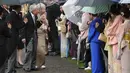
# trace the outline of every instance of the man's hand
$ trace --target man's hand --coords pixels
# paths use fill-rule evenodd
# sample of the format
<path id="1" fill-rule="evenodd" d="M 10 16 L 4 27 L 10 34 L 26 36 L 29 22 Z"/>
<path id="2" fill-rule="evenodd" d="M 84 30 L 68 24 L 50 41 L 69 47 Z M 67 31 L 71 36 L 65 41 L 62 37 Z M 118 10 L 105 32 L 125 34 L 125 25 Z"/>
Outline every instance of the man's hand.
<path id="1" fill-rule="evenodd" d="M 25 24 L 29 21 L 28 20 L 27 18 L 24 18 L 24 22 Z"/>
<path id="2" fill-rule="evenodd" d="M 10 28 L 11 30 L 12 26 L 10 23 L 9 23 L 7 24 L 8 28 Z"/>

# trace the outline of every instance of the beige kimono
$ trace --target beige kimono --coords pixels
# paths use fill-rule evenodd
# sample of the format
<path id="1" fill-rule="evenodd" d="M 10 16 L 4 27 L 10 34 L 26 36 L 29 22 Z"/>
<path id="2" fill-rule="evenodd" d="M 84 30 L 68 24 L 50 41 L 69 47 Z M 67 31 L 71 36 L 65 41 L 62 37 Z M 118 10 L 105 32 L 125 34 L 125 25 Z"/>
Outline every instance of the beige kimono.
<path id="1" fill-rule="evenodd" d="M 118 60 L 116 59 L 116 55 L 118 48 L 118 43 L 117 36 L 116 36 L 118 33 L 117 29 L 119 29 L 119 27 L 122 23 L 123 21 L 123 17 L 120 15 L 119 15 L 115 17 L 114 20 L 107 29 L 106 31 L 107 39 L 108 39 L 107 44 L 111 47 L 108 51 L 109 59 L 110 63 L 109 61 L 109 69 L 110 67 L 109 71 L 111 71 L 108 73 L 121 73 L 121 65 L 120 60 Z"/>
<path id="2" fill-rule="evenodd" d="M 121 59 L 121 63 L 122 67 L 121 65 L 122 69 L 122 73 L 130 73 L 130 63 L 129 65 L 130 61 L 130 20 L 128 20 L 126 19 L 124 23 L 120 26 L 120 28 L 118 32 L 121 32 L 117 35 L 118 37 L 118 54 L 117 52 L 118 59 Z"/>

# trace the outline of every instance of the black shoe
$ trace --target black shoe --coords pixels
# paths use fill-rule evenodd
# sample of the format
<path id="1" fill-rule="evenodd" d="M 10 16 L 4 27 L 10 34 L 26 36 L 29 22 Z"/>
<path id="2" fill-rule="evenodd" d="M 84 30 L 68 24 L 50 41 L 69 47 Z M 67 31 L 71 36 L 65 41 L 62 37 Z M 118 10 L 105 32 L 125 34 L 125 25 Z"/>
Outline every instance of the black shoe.
<path id="1" fill-rule="evenodd" d="M 32 68 L 31 70 L 36 71 L 38 71 L 38 68 L 34 67 L 36 68 Z"/>
<path id="2" fill-rule="evenodd" d="M 22 68 L 24 66 L 18 62 L 17 63 L 16 68 Z"/>
<path id="3" fill-rule="evenodd" d="M 28 69 L 24 69 L 24 68 L 22 69 L 26 72 L 30 72 L 32 71 Z"/>

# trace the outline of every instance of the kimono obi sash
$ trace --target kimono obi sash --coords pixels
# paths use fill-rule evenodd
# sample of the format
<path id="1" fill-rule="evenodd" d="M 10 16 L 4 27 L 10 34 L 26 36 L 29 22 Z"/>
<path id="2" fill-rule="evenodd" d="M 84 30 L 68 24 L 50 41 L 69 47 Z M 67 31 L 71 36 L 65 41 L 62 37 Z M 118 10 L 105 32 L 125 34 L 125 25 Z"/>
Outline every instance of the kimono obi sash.
<path id="1" fill-rule="evenodd" d="M 124 40 L 129 41 L 130 41 L 130 30 L 124 34 Z"/>
<path id="2" fill-rule="evenodd" d="M 124 34 L 124 39 L 129 45 L 128 44 L 130 50 L 130 30 L 128 31 Z"/>

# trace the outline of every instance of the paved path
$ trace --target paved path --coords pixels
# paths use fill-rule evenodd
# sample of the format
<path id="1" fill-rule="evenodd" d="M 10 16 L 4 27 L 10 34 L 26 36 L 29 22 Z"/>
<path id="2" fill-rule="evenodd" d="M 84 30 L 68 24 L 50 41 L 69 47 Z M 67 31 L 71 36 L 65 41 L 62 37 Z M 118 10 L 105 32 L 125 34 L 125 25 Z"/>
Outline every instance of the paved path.
<path id="1" fill-rule="evenodd" d="M 47 59 L 46 62 L 46 64 L 47 68 L 43 70 L 38 71 L 26 72 L 21 69 L 19 69 L 18 68 L 17 73 L 87 73 L 82 70 L 78 69 L 78 67 L 76 65 L 72 64 L 65 59 L 62 59 L 58 56 L 49 56 L 45 59 Z"/>

